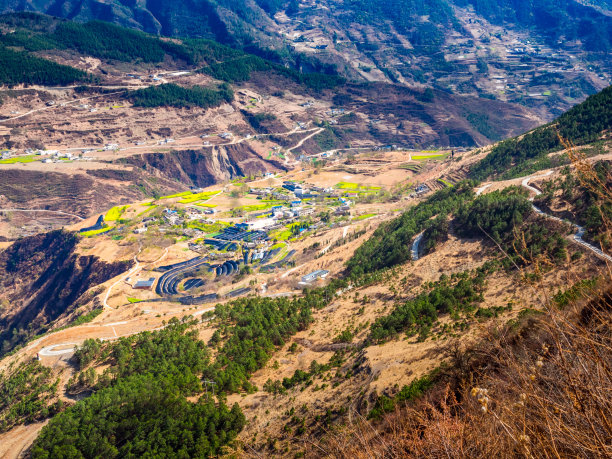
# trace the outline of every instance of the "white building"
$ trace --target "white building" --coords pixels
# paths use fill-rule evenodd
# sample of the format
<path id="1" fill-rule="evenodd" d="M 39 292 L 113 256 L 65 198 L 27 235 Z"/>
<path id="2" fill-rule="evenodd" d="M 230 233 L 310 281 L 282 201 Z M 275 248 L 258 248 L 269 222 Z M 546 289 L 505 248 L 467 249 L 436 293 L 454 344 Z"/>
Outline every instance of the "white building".
<path id="1" fill-rule="evenodd" d="M 244 223 L 248 226 L 249 231 L 262 230 L 275 225 L 277 221 L 273 218 L 262 218 L 256 219 Z"/>

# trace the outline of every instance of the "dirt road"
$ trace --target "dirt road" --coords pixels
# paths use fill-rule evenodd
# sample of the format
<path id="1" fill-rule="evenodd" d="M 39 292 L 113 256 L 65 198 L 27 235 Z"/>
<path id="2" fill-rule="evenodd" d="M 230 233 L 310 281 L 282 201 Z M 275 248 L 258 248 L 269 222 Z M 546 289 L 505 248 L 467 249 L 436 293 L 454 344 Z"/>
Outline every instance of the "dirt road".
<path id="1" fill-rule="evenodd" d="M 612 256 L 606 254 L 599 248 L 585 241 L 582 237 L 586 231 L 583 227 L 572 222 L 567 221 L 552 215 L 546 213 L 532 204 L 534 210 L 539 214 L 547 218 L 571 224 L 576 229 L 576 233 L 572 236 L 574 241 L 592 252 L 600 258 L 604 259 L 612 263 Z M 541 191 L 534 187 L 529 185 L 529 182 L 534 179 L 543 178 L 550 175 L 554 172 L 551 170 L 544 174 L 527 177 L 521 183 L 523 187 L 535 193 L 535 195 L 530 198 L 530 202 L 534 200 L 535 196 L 542 194 Z"/>
<path id="2" fill-rule="evenodd" d="M 26 213 L 39 212 L 56 213 L 54 214 L 64 215 L 76 218 L 82 221 L 85 219 L 77 215 L 61 211 L 56 211 L 44 209 L 27 209 L 5 208 L 0 208 L 0 212 L 24 212 Z"/>

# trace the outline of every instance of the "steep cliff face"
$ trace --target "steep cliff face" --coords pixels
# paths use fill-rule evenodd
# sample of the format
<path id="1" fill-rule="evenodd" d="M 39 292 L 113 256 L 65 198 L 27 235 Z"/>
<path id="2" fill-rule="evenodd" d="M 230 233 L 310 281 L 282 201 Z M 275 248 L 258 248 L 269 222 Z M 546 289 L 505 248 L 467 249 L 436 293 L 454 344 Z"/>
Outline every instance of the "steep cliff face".
<path id="1" fill-rule="evenodd" d="M 239 176 L 254 174 L 269 170 L 283 168 L 280 163 L 273 163 L 261 160 L 247 144 L 235 144 L 216 148 L 212 150 L 191 150 L 166 153 L 155 153 L 132 156 L 122 161 L 144 169 L 149 174 L 158 176 L 162 178 L 178 181 L 186 185 L 204 187 Z"/>
<path id="2" fill-rule="evenodd" d="M 54 231 L 19 240 L 0 254 L 0 342 L 0 355 L 9 351 L 29 338 L 48 329 L 52 322 L 70 313 L 76 309 L 82 296 L 87 290 L 112 278 L 127 270 L 130 266 L 129 262 L 106 263 L 93 256 L 80 256 L 74 251 L 79 240 L 75 234 L 64 231 Z"/>

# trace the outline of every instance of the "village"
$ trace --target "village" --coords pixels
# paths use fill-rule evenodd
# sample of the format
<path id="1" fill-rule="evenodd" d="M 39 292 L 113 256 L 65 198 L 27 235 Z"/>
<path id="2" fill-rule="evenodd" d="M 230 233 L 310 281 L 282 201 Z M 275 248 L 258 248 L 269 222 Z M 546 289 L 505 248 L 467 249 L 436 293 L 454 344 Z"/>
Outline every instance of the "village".
<path id="1" fill-rule="evenodd" d="M 86 238 L 104 238 L 106 242 L 121 241 L 147 246 L 149 240 L 154 240 L 171 250 L 175 245 L 184 255 L 169 264 L 154 267 L 126 280 L 132 291 L 128 291 L 129 299 L 138 296 L 139 302 L 162 301 L 191 305 L 213 302 L 225 297 L 233 298 L 237 296 L 274 290 L 274 279 L 305 262 L 314 260 L 330 248 L 314 251 L 321 243 L 308 244 L 309 239 L 317 239 L 335 229 L 341 229 L 344 238 L 351 227 L 367 224 L 367 220 L 377 217 L 377 213 L 369 213 L 355 202 L 369 195 L 378 195 L 382 187 L 359 185 L 355 183 L 341 183 L 335 186 L 319 186 L 307 181 L 281 180 L 276 174 L 268 173 L 252 185 L 237 182 L 220 189 L 208 189 L 196 188 L 151 202 L 116 207 L 98 217 L 94 225 L 82 227 L 79 233 Z M 328 275 L 330 271 L 314 265 L 312 270 L 303 270 L 290 278 L 291 292 L 311 286 Z M 128 218 L 134 211 L 138 212 L 136 218 Z M 259 276 L 266 276 L 260 283 Z"/>

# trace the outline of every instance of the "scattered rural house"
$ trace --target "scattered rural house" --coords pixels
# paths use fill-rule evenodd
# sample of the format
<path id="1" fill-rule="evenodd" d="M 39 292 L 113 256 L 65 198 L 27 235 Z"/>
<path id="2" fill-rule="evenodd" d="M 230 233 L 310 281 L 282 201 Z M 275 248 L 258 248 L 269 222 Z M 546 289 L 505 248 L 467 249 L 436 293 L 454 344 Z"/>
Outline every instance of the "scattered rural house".
<path id="1" fill-rule="evenodd" d="M 178 215 L 172 214 L 170 215 L 168 215 L 165 217 L 169 224 L 173 226 L 175 226 L 179 225 L 183 223 L 183 219 L 181 219 Z"/>
<path id="2" fill-rule="evenodd" d="M 345 205 L 344 206 L 340 206 L 334 213 L 335 213 L 335 215 L 347 216 L 350 215 L 350 207 Z"/>
<path id="3" fill-rule="evenodd" d="M 146 290 L 150 290 L 155 282 L 155 278 L 150 278 L 146 280 L 140 280 L 136 282 L 133 288 L 136 289 Z"/>
<path id="4" fill-rule="evenodd" d="M 146 232 L 147 231 L 147 227 L 145 226 L 137 228 L 133 231 L 136 234 L 142 234 Z"/>
<path id="5" fill-rule="evenodd" d="M 198 213 L 192 212 L 186 214 L 186 218 L 191 221 L 195 220 L 199 220 L 201 217 L 202 216 Z"/>
<path id="6" fill-rule="evenodd" d="M 326 278 L 329 273 L 329 271 L 325 270 L 316 270 L 306 275 L 301 278 L 301 283 L 304 284 L 309 284 L 313 282 L 319 278 L 324 279 Z"/>
<path id="7" fill-rule="evenodd" d="M 429 191 L 429 187 L 425 184 L 420 184 L 415 188 L 415 192 L 418 194 L 422 194 L 425 193 Z"/>

